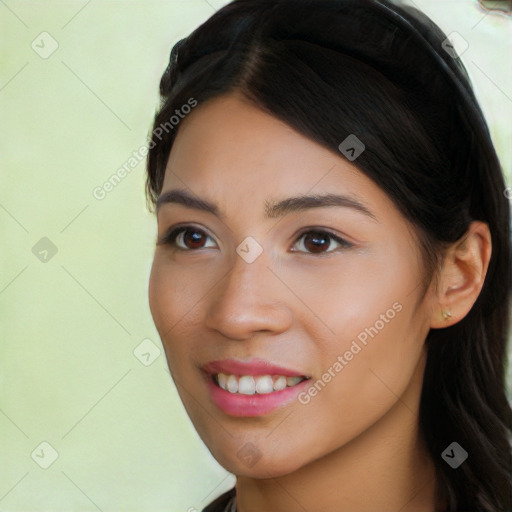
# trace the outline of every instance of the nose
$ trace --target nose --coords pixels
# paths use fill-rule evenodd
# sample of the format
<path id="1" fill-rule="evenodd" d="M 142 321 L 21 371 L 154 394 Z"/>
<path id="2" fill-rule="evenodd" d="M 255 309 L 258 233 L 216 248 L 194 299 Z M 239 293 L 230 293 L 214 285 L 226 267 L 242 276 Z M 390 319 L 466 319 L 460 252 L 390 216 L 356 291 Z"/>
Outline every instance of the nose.
<path id="1" fill-rule="evenodd" d="M 292 313 L 286 305 L 287 295 L 285 286 L 268 266 L 268 261 L 262 253 L 253 263 L 248 263 L 237 254 L 232 268 L 217 285 L 209 296 L 209 303 L 206 318 L 206 326 L 221 333 L 225 338 L 240 340 L 250 339 L 255 333 L 265 332 L 269 334 L 275 334 L 283 332 L 290 328 L 292 321 Z"/>

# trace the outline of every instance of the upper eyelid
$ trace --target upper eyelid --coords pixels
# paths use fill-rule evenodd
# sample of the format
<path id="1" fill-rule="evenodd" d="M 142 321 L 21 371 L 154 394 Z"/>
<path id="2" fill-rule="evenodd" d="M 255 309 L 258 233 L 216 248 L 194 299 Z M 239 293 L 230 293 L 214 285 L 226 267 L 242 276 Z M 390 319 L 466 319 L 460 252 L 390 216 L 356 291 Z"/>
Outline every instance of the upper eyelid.
<path id="1" fill-rule="evenodd" d="M 213 234 L 212 236 L 207 230 L 198 227 L 192 224 L 179 224 L 169 228 L 165 230 L 164 234 L 160 237 L 158 237 L 158 244 L 167 239 L 173 232 L 176 239 L 178 235 L 182 230 L 189 228 L 195 229 L 203 233 L 214 240 Z"/>

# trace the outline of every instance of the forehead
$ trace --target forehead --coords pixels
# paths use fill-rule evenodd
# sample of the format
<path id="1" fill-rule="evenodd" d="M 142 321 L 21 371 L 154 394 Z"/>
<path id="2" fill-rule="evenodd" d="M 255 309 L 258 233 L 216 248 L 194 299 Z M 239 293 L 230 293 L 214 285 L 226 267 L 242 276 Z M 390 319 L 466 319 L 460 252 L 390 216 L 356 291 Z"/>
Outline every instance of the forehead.
<path id="1" fill-rule="evenodd" d="M 204 170 L 214 169 L 224 177 L 229 173 L 244 176 L 244 180 L 256 179 L 260 176 L 267 175 L 278 181 L 284 176 L 293 176 L 299 180 L 305 167 L 309 167 L 311 175 L 314 171 L 321 172 L 322 168 L 332 163 L 332 155 L 317 144 L 298 133 L 285 123 L 259 109 L 237 93 L 217 97 L 199 106 L 180 123 L 178 131 L 169 159 L 168 166 L 174 169 L 182 166 L 186 159 L 188 173 L 199 173 Z M 195 168 L 189 169 L 189 163 L 195 164 Z"/>
<path id="2" fill-rule="evenodd" d="M 213 99 L 198 106 L 181 122 L 167 164 L 162 194 L 175 189 L 188 189 L 190 193 L 203 198 L 215 198 L 215 203 L 234 206 L 233 212 L 248 206 L 257 207 L 262 213 L 269 200 L 307 194 L 345 194 L 364 204 L 373 203 L 373 208 L 387 210 L 394 208 L 393 203 L 377 185 L 342 155 L 313 141 L 277 118 L 261 110 L 236 92 Z"/>

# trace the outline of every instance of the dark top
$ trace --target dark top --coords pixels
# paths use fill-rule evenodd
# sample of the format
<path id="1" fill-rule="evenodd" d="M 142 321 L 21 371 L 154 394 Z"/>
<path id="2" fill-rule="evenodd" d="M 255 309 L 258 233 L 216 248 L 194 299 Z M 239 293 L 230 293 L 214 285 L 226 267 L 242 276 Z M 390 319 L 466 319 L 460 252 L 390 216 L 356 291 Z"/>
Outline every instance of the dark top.
<path id="1" fill-rule="evenodd" d="M 225 512 L 228 505 L 230 501 L 234 499 L 236 491 L 234 487 L 228 491 L 220 496 L 206 507 L 202 512 Z"/>

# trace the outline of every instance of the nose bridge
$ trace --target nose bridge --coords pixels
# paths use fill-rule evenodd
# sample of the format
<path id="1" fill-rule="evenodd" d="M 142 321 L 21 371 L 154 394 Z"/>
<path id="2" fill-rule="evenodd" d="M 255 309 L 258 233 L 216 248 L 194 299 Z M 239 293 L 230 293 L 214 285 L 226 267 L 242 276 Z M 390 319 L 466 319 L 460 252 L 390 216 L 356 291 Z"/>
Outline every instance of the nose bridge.
<path id="1" fill-rule="evenodd" d="M 207 326 L 221 332 L 225 337 L 244 339 L 251 336 L 254 331 L 281 331 L 286 329 L 290 321 L 290 313 L 286 307 L 279 299 L 280 289 L 279 282 L 268 267 L 269 263 L 268 255 L 263 251 L 255 257 L 250 240 L 247 247 L 243 242 L 238 248 L 231 268 L 218 284 L 211 296 L 206 319 Z"/>

